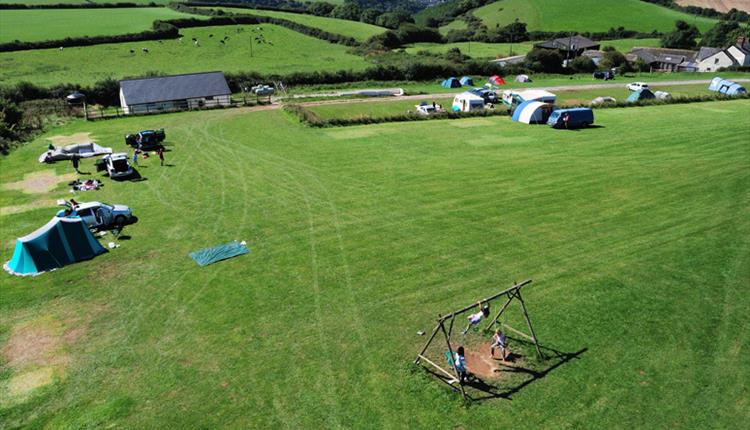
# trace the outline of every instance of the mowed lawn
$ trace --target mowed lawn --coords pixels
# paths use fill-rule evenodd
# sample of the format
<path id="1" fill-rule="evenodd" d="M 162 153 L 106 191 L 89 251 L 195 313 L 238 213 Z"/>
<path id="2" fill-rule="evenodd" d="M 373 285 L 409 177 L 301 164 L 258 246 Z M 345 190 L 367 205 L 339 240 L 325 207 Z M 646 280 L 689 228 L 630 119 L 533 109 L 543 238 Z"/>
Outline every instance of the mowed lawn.
<path id="1" fill-rule="evenodd" d="M 433 53 L 444 53 L 453 48 L 457 48 L 464 54 L 476 58 L 502 58 L 511 55 L 521 55 L 526 54 L 533 49 L 533 44 L 539 42 L 528 41 L 520 43 L 496 43 L 474 42 L 459 42 L 443 44 L 431 43 L 419 43 L 413 44 L 406 48 L 406 51 L 411 54 L 415 54 L 421 51 L 427 51 Z M 659 46 L 659 39 L 648 38 L 646 39 L 623 39 L 600 41 L 601 47 L 611 46 L 621 52 L 626 53 L 635 47 L 654 47 Z"/>
<path id="2" fill-rule="evenodd" d="M 750 419 L 747 398 L 749 332 L 745 329 L 750 300 L 746 292 L 750 276 L 750 101 L 733 101 L 597 111 L 598 128 L 566 132 L 514 123 L 504 117 L 322 129 L 305 128 L 280 111 L 247 112 L 239 109 L 166 115 L 66 125 L 49 131 L 46 136 L 89 132 L 101 144 L 123 150 L 122 134 L 142 128 L 167 128 L 167 168 L 150 159 L 141 163 L 142 182 L 106 182 L 103 190 L 75 198 L 130 205 L 141 221 L 125 230 L 121 246 L 97 258 L 33 278 L 1 277 L 0 325 L 3 359 L 0 375 L 0 427 L 7 428 L 514 428 L 740 428 Z M 578 356 L 512 393 L 510 399 L 493 399 L 465 407 L 455 394 L 410 364 L 435 318 L 526 278 L 535 280 L 524 296 L 542 344 Z M 50 198 L 48 206 L 0 217 L 0 259 L 9 260 L 15 239 L 46 223 L 55 211 L 53 200 L 72 196 L 62 185 L 53 192 L 33 194 L 1 188 L 2 209 Z M 71 172 L 69 164 L 41 165 L 35 159 L 48 146 L 43 137 L 0 160 L 0 180 L 5 186 L 35 172 Z M 252 253 L 200 269 L 188 256 L 188 252 L 234 239 L 247 241 Z M 6 346 L 29 338 L 22 355 Z M 93 171 L 93 161 L 85 160 L 82 170 Z M 719 127 L 730 117 L 733 127 Z"/>
<path id="3" fill-rule="evenodd" d="M 88 84 L 109 77 L 117 79 L 128 76 L 141 76 L 149 72 L 159 72 L 168 74 L 220 70 L 226 72 L 248 71 L 285 74 L 296 72 L 305 72 L 364 68 L 369 64 L 361 57 L 348 53 L 349 48 L 304 35 L 280 26 L 263 25 L 264 38 L 272 44 L 253 44 L 253 56 L 251 57 L 252 26 L 220 26 L 185 29 L 181 31 L 182 40 L 172 40 L 107 44 L 84 47 L 13 52 L 0 54 L 0 79 L 9 82 L 27 81 L 43 85 L 65 82 Z M 198 38 L 199 47 L 192 42 L 192 38 Z M 223 44 L 219 41 L 225 37 L 230 38 Z M 144 54 L 141 48 L 146 48 L 150 51 Z"/>
<path id="4" fill-rule="evenodd" d="M 67 37 L 78 37 L 112 35 L 141 32 L 152 28 L 153 21 L 161 20 L 196 17 L 195 15 L 184 14 L 165 7 L 148 8 L 79 9 L 4 10 L 0 14 L 0 44 L 16 40 L 32 42 L 37 41 L 63 39 Z"/>
<path id="5" fill-rule="evenodd" d="M 237 8 L 219 7 L 214 9 L 218 9 L 238 14 L 251 14 L 261 16 L 267 16 L 284 19 L 308 26 L 320 29 L 332 33 L 352 37 L 360 41 L 363 41 L 372 36 L 385 32 L 386 28 L 381 27 L 361 22 L 304 14 L 288 12 L 253 9 Z"/>
<path id="6" fill-rule="evenodd" d="M 714 19 L 699 17 L 638 0 L 578 0 L 574 2 L 567 0 L 500 0 L 473 10 L 472 13 L 491 29 L 497 25 L 504 26 L 512 23 L 516 19 L 526 23 L 529 31 L 578 31 L 601 32 L 622 26 L 630 30 L 645 32 L 657 31 L 666 32 L 673 30 L 675 21 L 682 20 L 695 25 L 703 32 L 715 25 L 718 21 Z M 441 28 L 445 32 L 454 29 L 466 28 L 465 22 L 457 20 Z"/>

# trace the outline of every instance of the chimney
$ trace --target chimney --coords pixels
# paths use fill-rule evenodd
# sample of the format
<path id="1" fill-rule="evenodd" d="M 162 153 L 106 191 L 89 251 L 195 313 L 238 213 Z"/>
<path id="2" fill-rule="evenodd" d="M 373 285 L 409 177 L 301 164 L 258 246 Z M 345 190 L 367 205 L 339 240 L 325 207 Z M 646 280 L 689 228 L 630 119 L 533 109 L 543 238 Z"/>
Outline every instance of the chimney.
<path id="1" fill-rule="evenodd" d="M 740 35 L 737 40 L 737 44 L 741 47 L 743 47 L 745 44 L 747 39 L 746 38 L 744 35 Z"/>

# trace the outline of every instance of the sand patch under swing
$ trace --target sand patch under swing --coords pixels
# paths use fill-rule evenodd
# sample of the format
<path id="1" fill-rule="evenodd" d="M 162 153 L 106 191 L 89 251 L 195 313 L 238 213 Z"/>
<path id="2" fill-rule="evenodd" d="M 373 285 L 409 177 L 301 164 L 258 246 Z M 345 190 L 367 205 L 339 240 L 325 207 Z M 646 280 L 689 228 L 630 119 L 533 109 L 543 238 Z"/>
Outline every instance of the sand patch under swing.
<path id="1" fill-rule="evenodd" d="M 490 357 L 490 343 L 486 342 L 476 345 L 468 346 L 464 346 L 466 362 L 469 372 L 475 375 L 481 379 L 490 379 L 497 380 L 508 376 L 507 370 L 522 367 L 523 363 L 520 356 L 509 353 L 506 362 L 501 361 L 501 353 L 499 349 L 495 350 L 495 358 Z"/>

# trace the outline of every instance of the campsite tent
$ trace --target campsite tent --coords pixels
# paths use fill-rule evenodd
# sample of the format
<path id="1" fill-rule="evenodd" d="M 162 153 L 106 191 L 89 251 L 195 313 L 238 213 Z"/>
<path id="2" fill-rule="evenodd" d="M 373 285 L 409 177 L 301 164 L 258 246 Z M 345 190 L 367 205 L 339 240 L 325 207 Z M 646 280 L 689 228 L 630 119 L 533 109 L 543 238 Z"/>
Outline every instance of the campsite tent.
<path id="1" fill-rule="evenodd" d="M 461 87 L 461 83 L 458 79 L 454 77 L 450 77 L 442 82 L 442 87 L 447 88 L 456 88 Z"/>
<path id="2" fill-rule="evenodd" d="M 506 83 L 502 77 L 498 75 L 492 75 L 488 80 L 489 83 L 495 85 L 505 85 Z"/>
<path id="3" fill-rule="evenodd" d="M 545 123 L 549 115 L 553 108 L 550 104 L 532 100 L 530 101 L 526 101 L 520 104 L 515 110 L 512 116 L 512 120 L 528 124 L 540 124 Z"/>
<path id="4" fill-rule="evenodd" d="M 460 79 L 460 81 L 461 85 L 466 86 L 474 86 L 474 82 L 472 77 L 468 76 L 465 76 Z"/>
<path id="5" fill-rule="evenodd" d="M 731 96 L 741 95 L 747 93 L 746 89 L 740 85 L 736 83 L 731 81 L 725 80 L 719 77 L 715 77 L 710 83 L 708 88 L 710 91 L 714 91 Z"/>
<path id="6" fill-rule="evenodd" d="M 89 142 L 87 143 L 82 143 L 69 145 L 64 147 L 46 151 L 39 156 L 38 161 L 41 163 L 48 162 L 48 163 L 52 162 L 72 159 L 73 157 L 86 158 L 112 153 L 112 148 L 106 148 L 99 145 L 94 142 Z"/>
<path id="7" fill-rule="evenodd" d="M 630 94 L 630 95 L 627 99 L 627 103 L 632 103 L 643 100 L 653 99 L 657 97 L 648 89 L 641 89 L 643 90 L 636 91 Z"/>
<path id="8" fill-rule="evenodd" d="M 531 82 L 530 76 L 523 74 L 516 76 L 515 81 L 518 82 Z"/>
<path id="9" fill-rule="evenodd" d="M 92 258 L 106 251 L 96 239 L 80 217 L 69 218 L 55 217 L 46 224 L 31 234 L 17 239 L 15 248 L 12 258 L 4 265 L 4 269 L 12 274 L 21 276 L 34 275 L 80 261 Z"/>

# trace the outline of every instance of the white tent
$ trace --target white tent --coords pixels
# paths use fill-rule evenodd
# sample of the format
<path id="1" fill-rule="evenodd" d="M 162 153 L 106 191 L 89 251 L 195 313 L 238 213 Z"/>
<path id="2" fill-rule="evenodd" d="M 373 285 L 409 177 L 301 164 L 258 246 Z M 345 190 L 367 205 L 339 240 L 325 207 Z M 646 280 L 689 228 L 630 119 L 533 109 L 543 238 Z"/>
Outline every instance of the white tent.
<path id="1" fill-rule="evenodd" d="M 515 79 L 516 82 L 531 82 L 531 80 L 529 76 L 524 74 L 519 74 L 521 75 L 517 75 Z"/>

